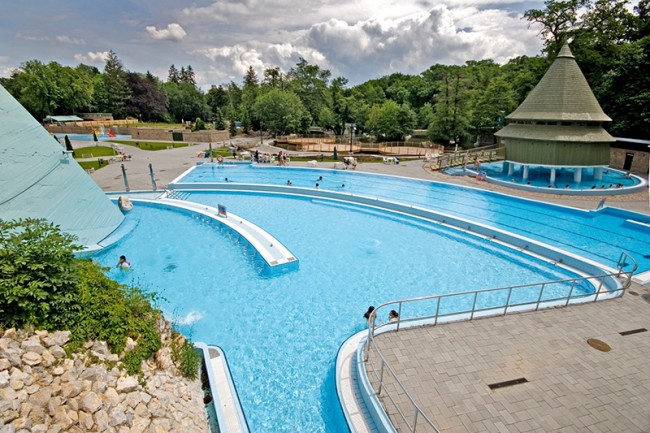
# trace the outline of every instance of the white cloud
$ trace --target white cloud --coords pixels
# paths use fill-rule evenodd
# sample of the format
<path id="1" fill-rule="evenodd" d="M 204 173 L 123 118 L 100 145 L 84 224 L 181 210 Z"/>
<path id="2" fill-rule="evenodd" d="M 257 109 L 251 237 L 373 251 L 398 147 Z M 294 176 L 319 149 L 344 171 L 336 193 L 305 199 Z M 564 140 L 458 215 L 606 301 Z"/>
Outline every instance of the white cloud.
<path id="1" fill-rule="evenodd" d="M 108 57 L 109 53 L 108 51 L 103 51 L 101 52 L 88 52 L 85 54 L 75 54 L 74 57 L 75 60 L 81 63 L 101 64 L 105 63 L 105 62 Z"/>
<path id="2" fill-rule="evenodd" d="M 352 85 L 395 72 L 419 74 L 434 64 L 462 64 L 469 60 L 492 59 L 501 64 L 518 55 L 533 55 L 539 52 L 541 42 L 535 32 L 527 29 L 527 23 L 509 10 L 481 7 L 474 5 L 453 6 L 438 4 L 427 11 L 394 17 L 386 17 L 397 12 L 397 8 L 388 8 L 388 0 L 380 0 L 390 11 L 381 11 L 375 16 L 353 22 L 339 18 L 332 18 L 300 28 L 259 34 L 255 40 L 193 50 L 190 53 L 210 60 L 210 69 L 204 78 L 233 77 L 234 82 L 240 82 L 248 67 L 252 66 L 261 78 L 266 67 L 279 67 L 285 72 L 294 67 L 299 57 L 305 58 L 308 62 L 330 70 L 334 76 L 346 76 Z M 200 9 L 204 17 L 216 11 L 237 14 L 250 7 L 254 0 L 250 0 L 247 4 L 236 4 L 219 3 Z M 302 18 L 294 14 L 296 22 Z M 330 2 L 325 8 L 334 7 Z M 184 13 L 191 14 L 187 8 Z"/>
<path id="3" fill-rule="evenodd" d="M 72 38 L 68 36 L 64 36 L 58 35 L 60 36 L 56 36 L 56 40 L 61 43 L 76 45 L 83 45 L 86 43 L 84 39 L 76 38 Z"/>
<path id="4" fill-rule="evenodd" d="M 177 42 L 182 40 L 187 34 L 181 25 L 176 23 L 172 23 L 167 25 L 167 27 L 159 30 L 154 26 L 147 26 L 146 29 L 147 33 L 154 39 L 161 40 L 169 40 Z"/>
<path id="5" fill-rule="evenodd" d="M 16 35 L 17 38 L 29 41 L 46 41 L 50 40 L 50 38 L 46 36 L 25 35 L 25 34 L 20 33 Z"/>
<path id="6" fill-rule="evenodd" d="M 9 67 L 2 65 L 0 65 L 0 77 L 7 78 L 9 78 L 11 75 L 17 68 L 13 67 Z M 0 61 L 4 61 L 2 57 L 0 57 Z"/>

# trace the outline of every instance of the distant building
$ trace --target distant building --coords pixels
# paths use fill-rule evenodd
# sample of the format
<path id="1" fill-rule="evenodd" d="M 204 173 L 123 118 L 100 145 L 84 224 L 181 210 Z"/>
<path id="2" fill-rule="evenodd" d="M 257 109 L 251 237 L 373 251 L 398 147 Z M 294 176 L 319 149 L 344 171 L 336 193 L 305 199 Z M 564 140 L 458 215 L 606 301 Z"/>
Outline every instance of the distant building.
<path id="1" fill-rule="evenodd" d="M 506 117 L 509 124 L 495 134 L 505 147 L 505 162 L 508 166 L 508 174 L 513 173 L 515 164 L 523 165 L 522 176 L 523 180 L 528 179 L 528 166 L 541 166 L 549 169 L 549 183 L 553 185 L 557 168 L 572 168 L 575 181 L 580 183 L 583 169 L 590 168 L 594 169 L 594 180 L 602 177 L 602 171 L 610 164 L 610 144 L 616 141 L 603 127 L 603 123 L 612 121 L 603 111 L 579 67 L 567 43 L 565 44 L 549 69 L 537 85 L 515 111 Z"/>
<path id="2" fill-rule="evenodd" d="M 84 119 L 77 116 L 71 115 L 63 115 L 61 116 L 47 116 L 43 119 L 43 123 L 56 124 L 61 124 L 70 123 L 83 122 Z"/>

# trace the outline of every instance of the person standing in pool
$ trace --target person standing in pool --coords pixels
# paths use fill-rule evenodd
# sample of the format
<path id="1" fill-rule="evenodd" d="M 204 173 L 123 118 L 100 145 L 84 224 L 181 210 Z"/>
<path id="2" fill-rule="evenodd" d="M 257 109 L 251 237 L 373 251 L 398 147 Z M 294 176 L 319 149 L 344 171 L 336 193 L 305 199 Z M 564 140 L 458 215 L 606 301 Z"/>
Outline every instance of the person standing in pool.
<path id="1" fill-rule="evenodd" d="M 372 327 L 374 324 L 374 320 L 375 316 L 371 314 L 374 312 L 375 308 L 373 305 L 369 306 L 367 311 L 365 312 L 363 316 L 366 320 L 368 323 L 369 327 Z"/>
<path id="2" fill-rule="evenodd" d="M 121 269 L 129 269 L 131 266 L 131 262 L 128 261 L 124 255 L 121 255 L 117 264 L 115 266 Z"/>

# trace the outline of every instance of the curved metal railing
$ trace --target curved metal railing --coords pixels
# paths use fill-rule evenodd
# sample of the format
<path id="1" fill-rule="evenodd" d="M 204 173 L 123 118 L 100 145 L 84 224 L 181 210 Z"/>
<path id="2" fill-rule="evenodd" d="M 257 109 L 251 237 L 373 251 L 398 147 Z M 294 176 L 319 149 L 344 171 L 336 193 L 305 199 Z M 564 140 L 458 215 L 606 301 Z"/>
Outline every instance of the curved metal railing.
<path id="1" fill-rule="evenodd" d="M 422 324 L 435 325 L 442 319 L 472 320 L 476 317 L 483 317 L 507 314 L 509 310 L 515 309 L 519 311 L 536 311 L 543 306 L 563 307 L 576 300 L 591 301 L 595 302 L 604 295 L 610 296 L 620 292 L 624 293 L 631 283 L 633 274 L 638 268 L 637 262 L 624 251 L 620 256 L 617 265 L 617 271 L 606 274 L 553 281 L 549 282 L 501 287 L 469 292 L 461 292 L 393 301 L 382 304 L 371 313 L 369 320 L 369 330 L 364 349 L 364 360 L 371 366 L 365 370 L 373 374 L 378 384 L 375 393 L 380 396 L 385 389 L 384 378 L 386 372 L 394 378 L 396 390 L 406 396 L 413 409 L 413 421 L 409 422 L 408 417 L 396 402 L 390 392 L 383 393 L 393 404 L 402 421 L 412 433 L 416 433 L 420 417 L 431 432 L 439 432 L 433 423 L 425 414 L 403 385 L 380 351 L 372 342 L 377 331 L 385 327 L 397 332 L 403 324 L 416 321 Z M 404 307 L 415 303 L 420 304 L 428 301 L 432 304 L 431 309 L 425 307 L 431 314 L 406 317 L 402 314 L 408 311 Z M 548 294 L 548 287 L 557 286 L 570 287 L 566 296 L 544 297 L 545 290 Z M 379 313 L 394 309 L 398 314 L 396 320 L 381 322 L 377 319 Z M 463 309 L 452 309 L 444 305 L 446 299 L 452 302 L 460 300 L 461 305 L 471 299 L 471 308 Z M 588 284 L 595 288 L 595 293 L 575 293 L 575 288 Z M 525 290 L 528 295 L 537 286 L 539 292 L 522 300 L 518 300 L 517 292 Z M 608 289 L 605 283 L 608 278 L 615 278 L 620 284 L 614 289 Z M 378 359 L 376 365 L 371 356 L 373 350 Z M 497 298 L 505 298 L 505 302 L 494 301 L 495 293 Z"/>

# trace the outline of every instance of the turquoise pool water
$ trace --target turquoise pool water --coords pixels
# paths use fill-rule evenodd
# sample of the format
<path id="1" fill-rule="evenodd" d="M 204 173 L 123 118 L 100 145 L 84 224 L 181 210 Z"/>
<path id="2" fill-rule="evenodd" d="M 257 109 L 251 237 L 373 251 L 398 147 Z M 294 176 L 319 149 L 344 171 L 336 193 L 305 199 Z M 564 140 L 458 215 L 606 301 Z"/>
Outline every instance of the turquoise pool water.
<path id="1" fill-rule="evenodd" d="M 550 170 L 548 167 L 536 166 L 529 166 L 528 180 L 523 181 L 523 166 L 516 163 L 513 173 L 509 175 L 502 162 L 492 162 L 490 163 L 483 163 L 479 166 L 481 171 L 485 171 L 488 177 L 519 184 L 528 184 L 535 187 L 546 188 L 551 187 L 557 189 L 588 190 L 602 190 L 632 187 L 640 183 L 639 179 L 632 176 L 628 177 L 625 172 L 611 169 L 604 170 L 600 180 L 594 179 L 594 168 L 583 168 L 581 182 L 574 182 L 574 168 L 565 168 L 557 169 L 554 183 L 550 183 Z"/>
<path id="2" fill-rule="evenodd" d="M 68 135 L 69 140 L 91 141 L 94 140 L 93 134 L 58 134 L 57 137 L 61 140 L 63 140 L 64 135 Z M 130 139 L 132 135 L 115 135 L 114 137 L 110 137 L 108 134 L 97 134 L 98 141 L 103 141 L 113 139 Z"/>
<path id="3" fill-rule="evenodd" d="M 639 272 L 650 271 L 650 216 L 608 207 L 595 211 L 586 211 L 538 202 L 486 191 L 433 182 L 339 170 L 324 170 L 305 168 L 252 166 L 248 164 L 236 164 L 220 166 L 208 164 L 197 167 L 181 179 L 178 183 L 224 183 L 227 177 L 229 183 L 265 184 L 286 186 L 289 179 L 295 187 L 314 187 L 317 182 L 320 188 L 418 205 L 438 212 L 451 214 L 531 238 L 596 261 L 614 268 L 622 252 L 626 252 L 639 263 Z"/>
<path id="4" fill-rule="evenodd" d="M 112 268 L 108 273 L 119 281 L 159 293 L 166 316 L 177 323 L 181 331 L 197 340 L 221 346 L 228 357 L 234 381 L 252 432 L 348 432 L 336 394 L 334 366 L 338 348 L 347 337 L 364 328 L 363 314 L 369 305 L 377 305 L 390 300 L 574 277 L 563 269 L 484 240 L 467 236 L 453 230 L 405 217 L 326 200 L 278 195 L 232 193 L 192 192 L 187 200 L 213 205 L 225 203 L 230 211 L 259 225 L 285 244 L 300 260 L 300 270 L 273 276 L 262 273 L 263 264 L 254 252 L 217 223 L 179 211 L 138 203 L 126 216 L 127 223 L 135 226 L 131 233 L 114 246 L 93 257 L 104 265 L 113 267 L 123 253 L 134 265 L 128 272 Z M 566 295 L 569 287 L 562 287 L 546 296 Z M 591 288 L 579 287 L 577 292 L 588 293 Z"/>

